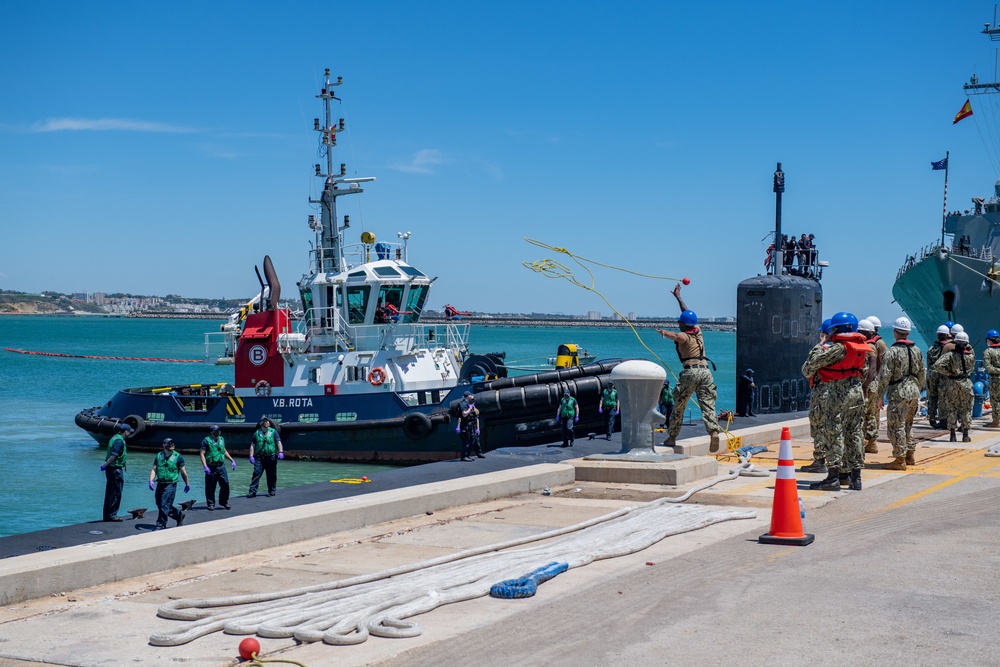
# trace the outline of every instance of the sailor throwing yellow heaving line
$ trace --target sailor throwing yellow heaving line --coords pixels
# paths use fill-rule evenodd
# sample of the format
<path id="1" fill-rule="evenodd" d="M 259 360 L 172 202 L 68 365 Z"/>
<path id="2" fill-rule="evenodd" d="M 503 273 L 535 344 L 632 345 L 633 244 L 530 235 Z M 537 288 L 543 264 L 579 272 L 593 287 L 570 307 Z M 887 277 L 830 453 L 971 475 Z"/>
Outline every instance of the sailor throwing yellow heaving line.
<path id="1" fill-rule="evenodd" d="M 673 395 L 675 404 L 668 423 L 668 437 L 663 445 L 674 446 L 680 432 L 687 403 L 692 394 L 696 394 L 703 421 L 711 438 L 710 451 L 714 452 L 719 450 L 719 433 L 721 429 L 716 416 L 716 404 L 717 392 L 712 373 L 709 369 L 710 359 L 706 356 L 703 336 L 699 327 L 696 313 L 688 309 L 681 296 L 681 284 L 677 283 L 672 291 L 682 312 L 678 318 L 680 333 L 663 330 L 656 330 L 664 337 L 674 341 L 679 359 L 683 367 L 675 386 Z"/>

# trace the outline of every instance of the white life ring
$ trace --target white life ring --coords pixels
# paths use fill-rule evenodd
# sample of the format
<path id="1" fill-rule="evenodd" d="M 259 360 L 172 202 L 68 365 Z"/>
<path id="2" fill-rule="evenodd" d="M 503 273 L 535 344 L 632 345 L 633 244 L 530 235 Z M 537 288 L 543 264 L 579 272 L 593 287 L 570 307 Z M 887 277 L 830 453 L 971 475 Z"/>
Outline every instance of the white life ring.
<path id="1" fill-rule="evenodd" d="M 271 392 L 271 387 L 270 383 L 264 380 L 260 380 L 255 386 L 255 392 L 257 396 L 261 397 L 265 397 L 270 396 Z"/>

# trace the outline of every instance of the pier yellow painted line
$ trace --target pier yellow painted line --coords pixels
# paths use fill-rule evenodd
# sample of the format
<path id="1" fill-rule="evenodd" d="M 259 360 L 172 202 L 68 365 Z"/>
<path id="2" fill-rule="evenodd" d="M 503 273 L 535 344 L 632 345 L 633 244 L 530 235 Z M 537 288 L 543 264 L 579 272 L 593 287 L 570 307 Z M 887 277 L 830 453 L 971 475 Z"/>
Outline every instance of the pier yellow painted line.
<path id="1" fill-rule="evenodd" d="M 877 511 L 882 512 L 901 507 L 970 478 L 977 477 L 1000 477 L 1000 464 L 995 458 L 985 457 L 982 450 L 970 450 L 962 455 L 929 467 L 921 472 L 927 474 L 952 475 L 950 478 L 928 488 L 901 499 Z"/>

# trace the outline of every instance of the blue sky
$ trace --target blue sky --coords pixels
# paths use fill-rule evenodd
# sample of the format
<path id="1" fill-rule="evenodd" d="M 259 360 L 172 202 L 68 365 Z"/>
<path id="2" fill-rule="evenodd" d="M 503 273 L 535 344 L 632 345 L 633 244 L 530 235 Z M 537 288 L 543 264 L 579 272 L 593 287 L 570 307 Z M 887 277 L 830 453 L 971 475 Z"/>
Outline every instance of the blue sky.
<path id="1" fill-rule="evenodd" d="M 998 175 L 983 144 L 985 112 L 954 126 L 950 122 L 965 100 L 961 86 L 975 70 L 983 82 L 992 78 L 995 51 L 979 30 L 994 14 L 985 2 L 639 2 L 614 4 L 586 2 L 209 2 L 0 2 L 0 230 L 0 288 L 26 291 L 95 291 L 242 298 L 257 291 L 253 265 L 270 253 L 288 295 L 307 266 L 309 197 L 315 195 L 317 91 L 324 67 L 344 78 L 338 158 L 352 175 L 378 177 L 341 211 L 351 215 L 350 241 L 365 229 L 388 241 L 411 230 L 410 261 L 437 279 L 429 305 L 488 311 L 611 312 L 595 294 L 526 270 L 521 263 L 557 256 L 522 240 L 532 237 L 600 262 L 654 275 L 692 278 L 685 299 L 702 316 L 735 315 L 736 284 L 762 270 L 764 239 L 775 223 L 771 175 L 780 160 L 786 173 L 783 231 L 815 233 L 821 256 L 832 264 L 824 280 L 826 314 L 843 309 L 894 319 L 891 284 L 904 258 L 939 235 L 943 178 L 928 165 L 951 151 L 949 208 L 967 208 L 971 196 L 990 196 Z M 670 283 L 600 269 L 595 285 L 621 313 L 674 314 Z"/>

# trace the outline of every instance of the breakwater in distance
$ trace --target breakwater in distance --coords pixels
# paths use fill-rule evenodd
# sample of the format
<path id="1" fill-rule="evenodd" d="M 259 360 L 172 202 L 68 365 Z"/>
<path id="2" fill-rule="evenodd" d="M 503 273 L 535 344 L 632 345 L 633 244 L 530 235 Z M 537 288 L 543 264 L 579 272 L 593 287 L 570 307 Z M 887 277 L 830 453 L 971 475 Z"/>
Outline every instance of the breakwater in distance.
<path id="1" fill-rule="evenodd" d="M 652 319 L 643 318 L 628 322 L 621 320 L 593 320 L 579 319 L 508 317 L 500 316 L 483 317 L 463 316 L 461 322 L 478 325 L 489 326 L 518 326 L 535 327 L 542 326 L 565 327 L 598 328 L 628 328 L 632 326 L 638 328 L 675 328 L 678 324 L 676 318 Z M 699 327 L 704 330 L 723 331 L 736 331 L 736 321 L 714 321 L 710 320 L 699 320 Z M 420 322 L 434 324 L 445 323 L 446 319 L 423 316 Z"/>

